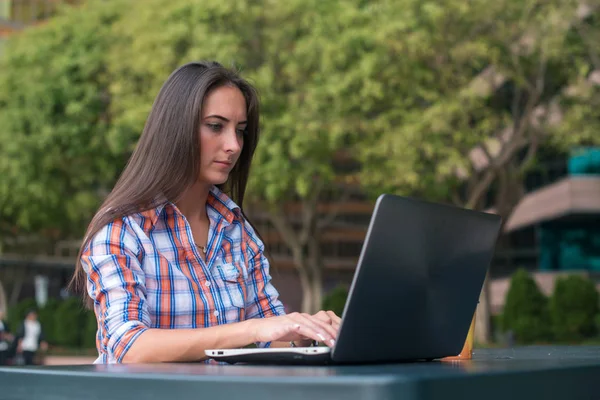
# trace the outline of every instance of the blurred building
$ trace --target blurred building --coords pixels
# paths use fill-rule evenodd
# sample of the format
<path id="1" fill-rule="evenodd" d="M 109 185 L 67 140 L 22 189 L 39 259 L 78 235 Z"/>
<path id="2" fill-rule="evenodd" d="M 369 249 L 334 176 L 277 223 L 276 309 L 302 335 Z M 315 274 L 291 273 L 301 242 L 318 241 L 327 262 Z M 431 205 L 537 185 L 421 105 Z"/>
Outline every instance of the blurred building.
<path id="1" fill-rule="evenodd" d="M 501 310 L 506 292 L 509 286 L 509 275 L 519 266 L 531 271 L 541 290 L 546 294 L 551 294 L 556 277 L 568 273 L 579 273 L 590 277 L 595 280 L 600 290 L 600 147 L 584 147 L 573 150 L 568 154 L 558 154 L 542 150 L 540 166 L 529 173 L 525 182 L 528 193 L 517 206 L 507 223 L 491 270 L 494 281 L 491 291 L 492 310 L 496 312 Z"/>
<path id="2" fill-rule="evenodd" d="M 575 150 L 565 157 L 555 157 L 543 160 L 539 168 L 528 175 L 526 182 L 528 193 L 518 206 L 506 224 L 505 233 L 507 240 L 505 246 L 506 251 L 497 259 L 496 272 L 500 273 L 512 265 L 545 271 L 583 270 L 600 272 L 600 148 L 589 147 Z"/>

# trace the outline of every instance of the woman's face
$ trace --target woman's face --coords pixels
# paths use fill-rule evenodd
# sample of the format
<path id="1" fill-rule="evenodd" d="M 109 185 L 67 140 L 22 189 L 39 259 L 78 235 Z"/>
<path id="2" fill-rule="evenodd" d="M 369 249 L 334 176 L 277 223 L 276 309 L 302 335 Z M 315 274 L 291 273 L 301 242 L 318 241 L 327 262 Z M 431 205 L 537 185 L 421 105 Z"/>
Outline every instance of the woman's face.
<path id="1" fill-rule="evenodd" d="M 236 86 L 223 86 L 210 91 L 203 101 L 200 129 L 200 156 L 201 164 L 198 181 L 212 185 L 222 184 L 227 181 L 229 174 L 234 167 L 242 151 L 247 124 L 246 103 L 243 94 Z"/>

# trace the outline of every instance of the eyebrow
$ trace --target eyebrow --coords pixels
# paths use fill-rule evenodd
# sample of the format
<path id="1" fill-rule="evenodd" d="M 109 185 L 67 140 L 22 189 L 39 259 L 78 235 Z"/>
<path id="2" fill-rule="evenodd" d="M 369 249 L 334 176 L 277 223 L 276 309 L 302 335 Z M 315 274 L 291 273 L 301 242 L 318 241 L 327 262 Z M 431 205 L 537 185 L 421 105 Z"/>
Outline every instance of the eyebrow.
<path id="1" fill-rule="evenodd" d="M 230 120 L 222 116 L 218 115 L 210 115 L 204 118 L 205 119 L 212 118 L 216 118 L 221 120 L 225 122 L 229 122 Z M 247 121 L 242 121 L 238 122 L 238 125 L 243 124 L 247 124 Z"/>

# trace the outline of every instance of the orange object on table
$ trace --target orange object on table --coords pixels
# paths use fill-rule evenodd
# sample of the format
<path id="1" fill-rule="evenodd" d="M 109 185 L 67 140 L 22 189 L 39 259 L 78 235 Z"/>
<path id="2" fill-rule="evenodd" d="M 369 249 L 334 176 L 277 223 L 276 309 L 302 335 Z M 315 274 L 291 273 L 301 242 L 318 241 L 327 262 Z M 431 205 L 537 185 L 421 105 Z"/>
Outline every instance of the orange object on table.
<path id="1" fill-rule="evenodd" d="M 444 361 L 449 361 L 468 360 L 472 359 L 472 354 L 474 341 L 475 319 L 476 313 L 474 313 L 473 319 L 466 338 L 462 351 L 456 356 L 445 357 L 440 360 Z"/>

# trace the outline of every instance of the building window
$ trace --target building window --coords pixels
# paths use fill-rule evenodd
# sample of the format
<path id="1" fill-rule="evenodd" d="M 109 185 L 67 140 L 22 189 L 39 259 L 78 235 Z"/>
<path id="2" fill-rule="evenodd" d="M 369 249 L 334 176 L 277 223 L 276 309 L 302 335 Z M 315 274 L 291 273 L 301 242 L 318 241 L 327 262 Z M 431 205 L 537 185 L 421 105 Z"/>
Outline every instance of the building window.
<path id="1" fill-rule="evenodd" d="M 586 147 L 588 148 L 577 149 L 573 151 L 568 161 L 568 170 L 570 175 L 583 175 L 600 174 L 600 147 Z"/>

